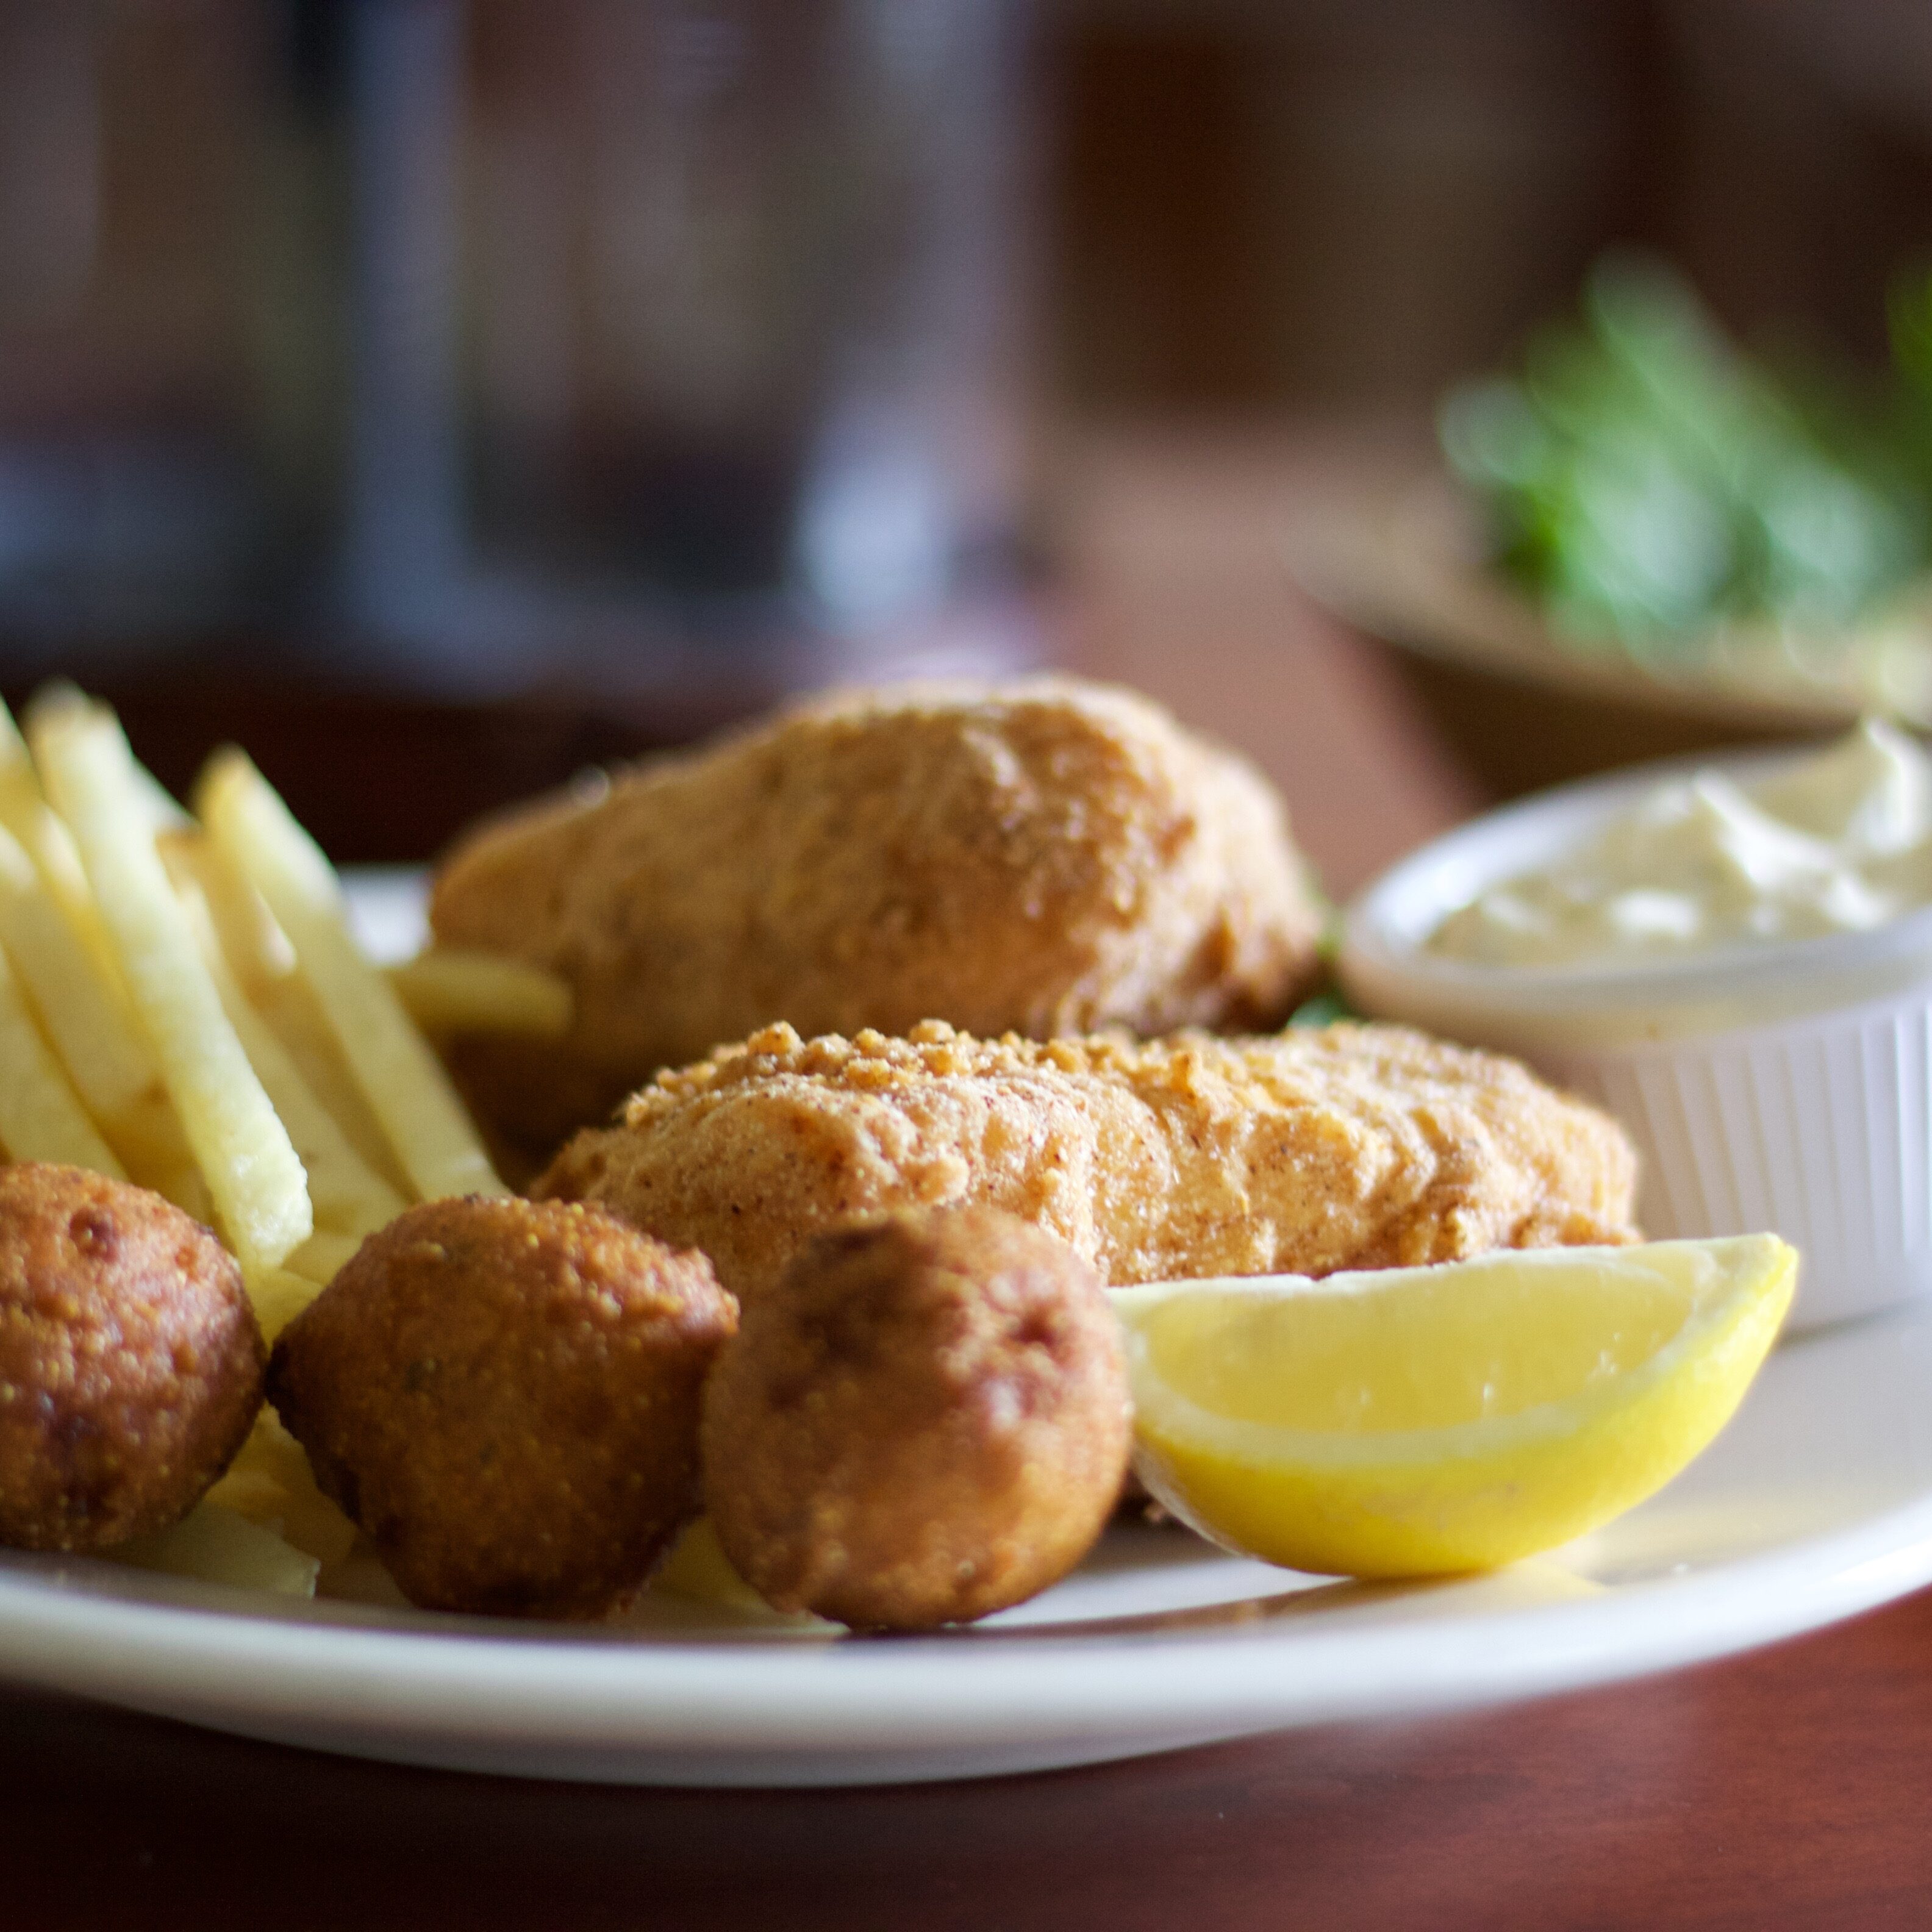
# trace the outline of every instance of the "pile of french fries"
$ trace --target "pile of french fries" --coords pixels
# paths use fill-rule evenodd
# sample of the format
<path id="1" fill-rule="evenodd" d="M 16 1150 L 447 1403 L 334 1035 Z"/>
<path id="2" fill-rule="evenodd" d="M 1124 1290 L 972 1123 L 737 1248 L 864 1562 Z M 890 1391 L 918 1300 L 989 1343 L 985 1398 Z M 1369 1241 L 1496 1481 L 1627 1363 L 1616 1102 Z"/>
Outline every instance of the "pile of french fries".
<path id="1" fill-rule="evenodd" d="M 244 754 L 229 748 L 211 758 L 184 812 L 136 760 L 114 713 L 64 686 L 37 696 L 19 727 L 0 705 L 0 1146 L 8 1159 L 74 1164 L 152 1188 L 214 1228 L 236 1257 L 265 1334 L 271 1339 L 315 1296 L 362 1240 L 416 1200 L 506 1191 L 423 1029 L 556 1036 L 569 1028 L 570 994 L 553 977 L 503 958 L 436 950 L 386 972 L 366 958 L 352 933 L 341 884 L 323 854 Z M 346 1556 L 354 1532 L 315 1489 L 300 1450 L 266 1408 L 249 1444 L 200 1511 L 135 1555 L 160 1567 L 274 1588 L 312 1588 L 317 1568 Z"/>

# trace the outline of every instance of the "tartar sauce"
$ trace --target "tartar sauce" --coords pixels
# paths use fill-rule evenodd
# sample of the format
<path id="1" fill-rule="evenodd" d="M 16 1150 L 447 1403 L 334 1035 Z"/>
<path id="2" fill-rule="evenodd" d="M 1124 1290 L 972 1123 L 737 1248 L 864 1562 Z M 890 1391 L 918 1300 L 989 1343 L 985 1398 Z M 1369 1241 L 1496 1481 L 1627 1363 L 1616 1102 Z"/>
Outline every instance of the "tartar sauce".
<path id="1" fill-rule="evenodd" d="M 1436 955 L 1488 964 L 1532 966 L 1628 962 L 1676 956 L 1740 943 L 1788 940 L 1870 928 L 1932 902 L 1932 762 L 1910 737 L 1883 722 L 1868 719 L 1840 741 L 1772 777 L 1742 784 L 1712 769 L 1663 784 L 1574 848 L 1541 867 L 1493 886 L 1444 920 L 1427 943 Z"/>

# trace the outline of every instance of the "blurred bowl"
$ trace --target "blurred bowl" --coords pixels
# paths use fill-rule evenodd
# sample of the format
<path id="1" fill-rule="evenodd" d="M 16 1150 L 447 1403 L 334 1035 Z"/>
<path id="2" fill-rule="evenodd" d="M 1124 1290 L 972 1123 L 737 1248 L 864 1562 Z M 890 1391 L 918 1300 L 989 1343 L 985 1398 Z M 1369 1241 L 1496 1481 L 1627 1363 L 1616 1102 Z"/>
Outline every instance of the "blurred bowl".
<path id="1" fill-rule="evenodd" d="M 1766 626 L 1730 625 L 1660 645 L 1567 637 L 1553 630 L 1536 604 L 1486 564 L 1478 508 L 1433 463 L 1412 458 L 1339 466 L 1334 484 L 1297 516 L 1282 537 L 1288 568 L 1304 592 L 1334 616 L 1388 646 L 1431 718 L 1463 763 L 1496 797 L 1510 799 L 1564 781 L 1646 760 L 1831 734 L 1873 710 L 1932 728 L 1932 610 L 1914 603 L 1854 632 L 1804 633 Z"/>

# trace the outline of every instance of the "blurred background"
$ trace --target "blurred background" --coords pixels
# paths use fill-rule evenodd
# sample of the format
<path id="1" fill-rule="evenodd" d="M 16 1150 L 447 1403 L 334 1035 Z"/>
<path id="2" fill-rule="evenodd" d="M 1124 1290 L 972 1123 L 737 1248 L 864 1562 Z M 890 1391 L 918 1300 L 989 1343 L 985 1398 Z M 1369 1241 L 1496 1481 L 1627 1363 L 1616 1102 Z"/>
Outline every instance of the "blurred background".
<path id="1" fill-rule="evenodd" d="M 1908 604 L 1928 491 L 1865 390 L 1901 355 L 1899 284 L 1932 248 L 1932 9 L 1887 0 L 10 0 L 0 10 L 0 688 L 69 676 L 113 698 L 163 777 L 178 780 L 216 739 L 242 736 L 340 857 L 422 856 L 475 812 L 606 758 L 680 740 L 828 679 L 1066 663 L 1142 682 L 1268 763 L 1337 884 L 1485 797 L 1640 752 L 1829 722 L 1874 700 L 1785 608 L 1742 610 L 1781 653 L 1679 654 L 1568 649 L 1518 580 L 1492 613 L 1493 516 L 1446 536 L 1414 507 L 1441 478 L 1436 412 L 1463 378 L 1520 368 L 1534 325 L 1568 314 L 1606 248 L 1676 265 L 1720 344 L 1777 338 L 1828 369 L 1862 440 L 1810 426 L 1811 528 L 1901 530 L 1896 566 L 1832 608 L 1834 627 L 1884 622 L 1884 688 L 1912 716 L 1922 628 Z M 1385 795 L 1371 837 L 1346 800 L 1368 772 Z M 1256 718 L 1320 720 L 1299 750 Z M 1444 561 L 1426 584 L 1403 574 L 1433 544 Z M 1682 624 L 1736 629 L 1714 603 Z"/>

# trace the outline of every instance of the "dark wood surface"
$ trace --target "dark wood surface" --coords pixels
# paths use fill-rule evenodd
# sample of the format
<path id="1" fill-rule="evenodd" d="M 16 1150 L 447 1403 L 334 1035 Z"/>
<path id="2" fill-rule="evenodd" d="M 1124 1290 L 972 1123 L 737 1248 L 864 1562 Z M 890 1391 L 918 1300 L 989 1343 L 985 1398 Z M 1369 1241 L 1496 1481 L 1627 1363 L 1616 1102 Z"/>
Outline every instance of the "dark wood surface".
<path id="1" fill-rule="evenodd" d="M 836 1792 L 690 1793 L 490 1779 L 333 1760 L 26 1694 L 0 1700 L 0 1921 L 21 1932 L 356 1928 L 799 1932 L 1225 1932 L 1472 1928 L 1486 1932 L 1922 1927 L 1932 1916 L 1932 1832 L 1926 1825 L 1926 1764 L 1932 1752 L 1932 1594 L 1774 1651 L 1633 1686 L 1473 1716 L 1300 1733 L 1082 1771 L 982 1782 Z"/>
<path id="2" fill-rule="evenodd" d="M 699 1793 L 525 1783 L 364 1764 L 229 1738 L 27 1691 L 0 1688 L 0 1927 L 8 1931 L 411 1927 L 413 1932 L 504 1927 L 916 1929 L 1357 1928 L 1910 1927 L 1932 1923 L 1932 1830 L 1925 1822 L 1932 1742 L 1932 1593 L 1771 1651 L 1640 1684 L 1472 1715 L 1282 1736 L 1090 1770 L 988 1782 L 836 1792 Z M 1340 889 L 1480 802 L 1380 659 L 1323 627 L 1288 591 L 1269 542 L 1284 477 L 1264 452 L 1123 451 L 1073 478 L 1072 580 L 1063 633 L 1071 662 L 1145 686 L 1257 755 L 1286 785 L 1301 836 Z"/>

